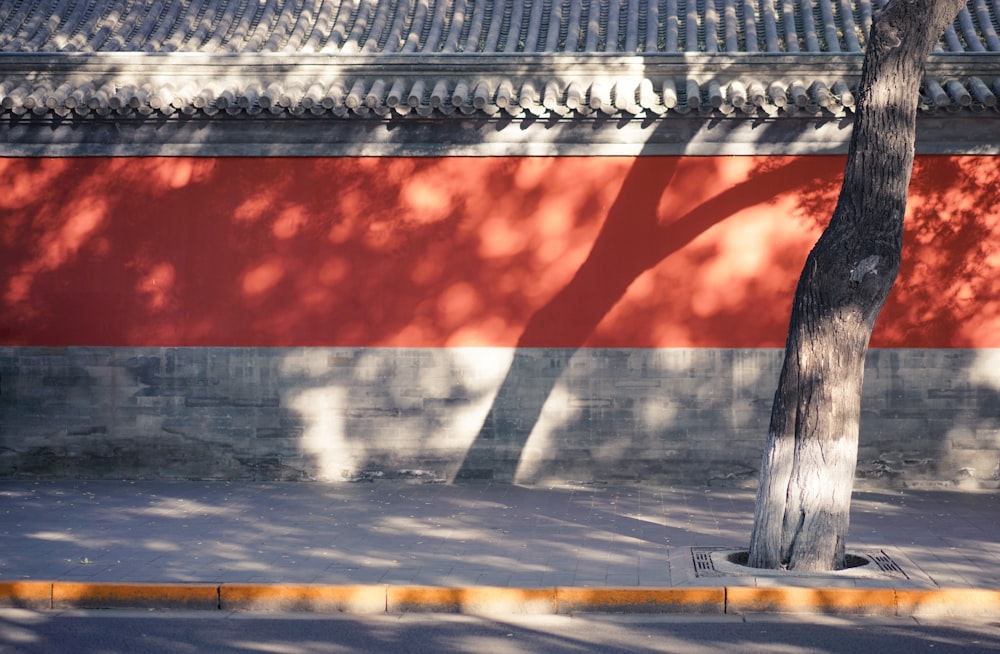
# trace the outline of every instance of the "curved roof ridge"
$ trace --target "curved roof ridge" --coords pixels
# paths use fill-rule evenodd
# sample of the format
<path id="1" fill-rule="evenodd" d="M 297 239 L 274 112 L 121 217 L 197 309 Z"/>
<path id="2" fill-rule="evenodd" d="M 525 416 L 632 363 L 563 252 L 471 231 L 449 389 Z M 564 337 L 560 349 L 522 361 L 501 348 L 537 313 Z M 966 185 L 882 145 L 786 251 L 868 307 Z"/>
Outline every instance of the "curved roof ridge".
<path id="1" fill-rule="evenodd" d="M 130 51 L 145 52 L 345 54 L 528 53 L 538 54 L 647 53 L 861 53 L 873 15 L 887 0 L 190 0 L 89 0 L 27 0 L 0 8 L 0 53 L 45 53 Z M 938 44 L 939 52 L 1000 52 L 1000 21 L 995 1 L 970 0 Z"/>

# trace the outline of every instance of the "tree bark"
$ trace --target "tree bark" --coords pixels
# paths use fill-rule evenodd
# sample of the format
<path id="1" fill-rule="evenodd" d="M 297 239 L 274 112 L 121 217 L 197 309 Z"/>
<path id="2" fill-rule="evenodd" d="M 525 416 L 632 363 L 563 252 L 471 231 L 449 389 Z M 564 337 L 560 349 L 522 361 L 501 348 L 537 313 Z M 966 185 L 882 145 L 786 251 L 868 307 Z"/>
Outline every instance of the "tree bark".
<path id="1" fill-rule="evenodd" d="M 925 60 L 947 26 L 953 21 L 966 0 L 892 0 L 873 24 L 864 61 L 853 130 L 841 192 L 832 219 L 808 257 L 795 291 L 783 365 L 773 405 L 766 449 L 762 461 L 748 565 L 762 568 L 825 571 L 843 568 L 850 506 L 857 456 L 864 361 L 875 322 L 897 276 L 901 260 L 903 221 L 914 152 L 916 116 Z"/>

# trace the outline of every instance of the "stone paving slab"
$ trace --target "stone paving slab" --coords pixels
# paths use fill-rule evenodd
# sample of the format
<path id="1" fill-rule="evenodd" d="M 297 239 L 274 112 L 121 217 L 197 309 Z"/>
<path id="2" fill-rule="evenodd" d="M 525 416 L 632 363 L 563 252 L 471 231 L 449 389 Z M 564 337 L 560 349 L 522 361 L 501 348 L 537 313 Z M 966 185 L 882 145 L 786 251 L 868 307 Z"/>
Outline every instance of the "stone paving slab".
<path id="1" fill-rule="evenodd" d="M 645 591 L 759 588 L 782 593 L 777 600 L 740 596 L 744 606 L 785 606 L 809 595 L 791 593 L 794 589 L 891 590 L 975 589 L 990 592 L 1000 589 L 1000 493 L 931 491 L 869 490 L 855 493 L 848 550 L 882 550 L 905 571 L 905 577 L 864 577 L 701 573 L 694 567 L 692 548 L 742 548 L 749 539 L 754 494 L 740 489 L 684 488 L 649 485 L 568 485 L 546 488 L 491 484 L 449 485 L 384 482 L 353 484 L 188 482 L 15 482 L 0 482 L 0 582 L 50 582 L 53 590 L 82 593 L 80 583 L 95 587 L 91 596 L 101 598 L 108 585 L 150 586 L 170 598 L 173 585 L 188 584 L 209 595 L 235 585 L 251 588 L 367 588 L 359 605 L 412 605 L 418 589 L 592 589 L 603 594 L 578 596 L 566 606 L 621 606 L 628 592 L 638 606 L 657 605 Z M 454 607 L 462 602 L 445 592 L 433 606 Z M 841 604 L 822 595 L 832 611 Z M 385 589 L 411 588 L 406 596 Z M 677 606 L 677 595 L 662 599 Z M 531 606 L 546 603 L 533 596 Z"/>

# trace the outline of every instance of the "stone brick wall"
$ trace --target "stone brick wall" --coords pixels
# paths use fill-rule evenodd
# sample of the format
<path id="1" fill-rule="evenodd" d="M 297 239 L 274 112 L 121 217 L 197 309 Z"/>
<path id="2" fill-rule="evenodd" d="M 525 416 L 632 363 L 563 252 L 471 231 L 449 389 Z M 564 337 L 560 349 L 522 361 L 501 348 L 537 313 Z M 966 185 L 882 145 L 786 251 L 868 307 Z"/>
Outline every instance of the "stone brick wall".
<path id="1" fill-rule="evenodd" d="M 0 478 L 339 480 L 400 477 L 433 481 L 511 479 L 524 483 L 645 479 L 686 484 L 754 484 L 782 354 L 777 349 L 581 349 L 437 348 L 300 348 L 0 347 Z M 871 351 L 867 367 L 858 476 L 876 483 L 997 487 L 1000 462 L 1000 350 L 886 349 Z"/>

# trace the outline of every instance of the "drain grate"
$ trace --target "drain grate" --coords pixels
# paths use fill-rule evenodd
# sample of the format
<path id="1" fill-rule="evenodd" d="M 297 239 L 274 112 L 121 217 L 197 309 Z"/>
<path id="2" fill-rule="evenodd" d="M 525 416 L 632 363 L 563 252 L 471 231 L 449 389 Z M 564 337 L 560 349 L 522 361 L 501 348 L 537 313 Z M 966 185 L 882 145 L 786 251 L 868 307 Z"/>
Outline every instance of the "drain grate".
<path id="1" fill-rule="evenodd" d="M 866 556 L 873 561 L 878 568 L 884 572 L 888 573 L 901 575 L 908 578 L 908 577 L 899 565 L 885 552 L 880 550 L 876 553 L 869 553 Z"/>
<path id="2" fill-rule="evenodd" d="M 746 551 L 735 548 L 719 547 L 691 547 L 691 553 L 696 577 L 745 576 L 753 576 L 783 574 L 791 576 L 813 576 L 819 574 L 831 574 L 836 576 L 910 579 L 897 562 L 883 550 L 848 553 L 848 559 L 857 561 L 862 564 L 831 573 L 799 573 L 792 571 L 755 570 L 745 567 Z"/>
<path id="3" fill-rule="evenodd" d="M 714 564 L 712 560 L 711 553 L 718 550 L 720 548 L 714 548 L 692 547 L 692 555 L 696 576 L 712 576 L 720 574 L 715 569 Z"/>
<path id="4" fill-rule="evenodd" d="M 713 553 L 723 551 L 730 551 L 732 548 L 716 547 L 692 547 L 691 549 L 695 572 L 697 577 L 710 577 L 725 576 L 725 573 L 716 570 L 712 557 Z"/>

